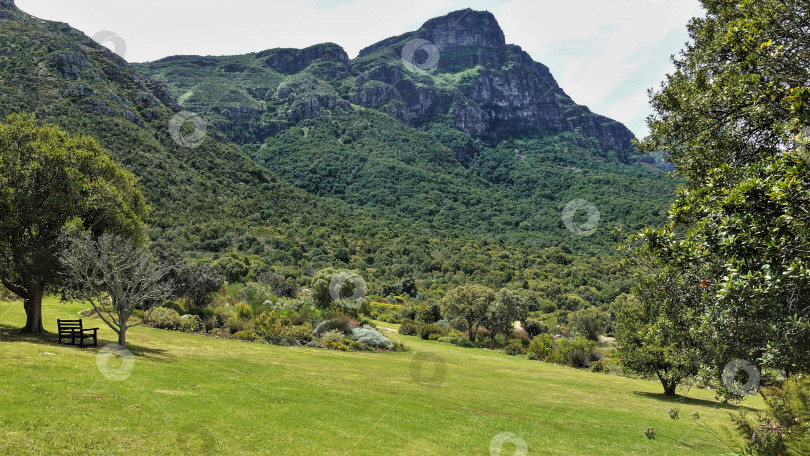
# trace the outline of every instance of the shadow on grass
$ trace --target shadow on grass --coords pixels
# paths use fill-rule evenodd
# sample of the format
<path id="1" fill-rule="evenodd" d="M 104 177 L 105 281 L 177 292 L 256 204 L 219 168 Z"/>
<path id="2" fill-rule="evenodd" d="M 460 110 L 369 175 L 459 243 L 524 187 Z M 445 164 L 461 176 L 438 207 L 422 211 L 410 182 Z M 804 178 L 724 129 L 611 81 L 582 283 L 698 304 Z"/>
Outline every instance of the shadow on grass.
<path id="1" fill-rule="evenodd" d="M 673 396 L 668 396 L 662 393 L 654 393 L 637 391 L 632 394 L 656 400 L 660 402 L 676 405 L 689 405 L 721 409 L 726 411 L 733 412 L 741 409 L 745 409 L 753 411 L 755 408 L 743 403 L 734 404 L 730 403 L 724 403 L 718 400 L 698 399 L 679 395 Z"/>
<path id="2" fill-rule="evenodd" d="M 110 340 L 100 337 L 98 340 L 98 347 L 88 346 L 83 347 L 58 344 L 56 332 L 47 332 L 38 335 L 24 334 L 20 332 L 20 327 L 6 324 L 0 324 L 0 344 L 13 343 L 28 343 L 53 346 L 57 346 L 74 347 L 78 350 L 93 350 L 97 351 L 109 344 L 116 344 L 118 340 Z M 134 356 L 148 359 L 160 362 L 169 362 L 175 359 L 170 355 L 171 349 L 150 347 L 131 343 L 127 343 L 126 349 L 130 351 Z"/>

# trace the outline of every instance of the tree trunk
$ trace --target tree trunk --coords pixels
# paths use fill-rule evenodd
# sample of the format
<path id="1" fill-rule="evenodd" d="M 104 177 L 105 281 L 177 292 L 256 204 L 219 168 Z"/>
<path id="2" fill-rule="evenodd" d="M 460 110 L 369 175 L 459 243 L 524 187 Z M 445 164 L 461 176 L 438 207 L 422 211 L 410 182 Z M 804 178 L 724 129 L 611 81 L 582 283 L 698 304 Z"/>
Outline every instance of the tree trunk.
<path id="1" fill-rule="evenodd" d="M 657 374 L 660 381 L 664 389 L 664 394 L 667 396 L 676 396 L 676 390 L 678 382 L 673 380 L 668 380 L 659 374 Z"/>
<path id="2" fill-rule="evenodd" d="M 118 345 L 122 347 L 126 347 L 126 340 L 125 342 L 126 334 L 126 330 L 128 329 L 125 325 L 120 327 L 120 330 L 118 334 Z"/>
<path id="3" fill-rule="evenodd" d="M 42 315 L 41 311 L 43 294 L 44 294 L 42 287 L 37 284 L 35 285 L 29 285 L 27 288 L 28 296 L 24 301 L 24 307 L 26 314 L 26 325 L 21 330 L 22 333 L 29 334 L 41 334 L 45 332 L 42 323 Z"/>

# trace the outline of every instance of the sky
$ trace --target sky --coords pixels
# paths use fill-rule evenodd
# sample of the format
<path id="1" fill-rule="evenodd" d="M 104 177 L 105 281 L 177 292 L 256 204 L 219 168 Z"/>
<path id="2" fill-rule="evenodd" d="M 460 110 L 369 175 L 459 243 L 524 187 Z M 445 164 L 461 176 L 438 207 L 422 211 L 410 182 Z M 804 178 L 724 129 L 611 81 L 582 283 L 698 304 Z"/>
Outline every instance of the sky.
<path id="1" fill-rule="evenodd" d="M 91 36 L 112 37 L 103 43 L 132 62 L 143 62 L 179 54 L 224 55 L 254 52 L 276 47 L 300 48 L 323 42 L 333 42 L 342 46 L 353 59 L 362 48 L 386 38 L 415 30 L 428 19 L 465 7 L 493 12 L 509 43 L 519 45 L 536 60 L 548 66 L 560 85 L 576 102 L 625 124 L 640 138 L 648 133 L 645 118 L 650 112 L 646 90 L 658 85 L 672 69 L 670 56 L 677 53 L 688 39 L 686 24 L 691 17 L 703 15 L 698 0 L 289 0 L 15 0 L 18 8 L 37 17 L 65 22 Z"/>

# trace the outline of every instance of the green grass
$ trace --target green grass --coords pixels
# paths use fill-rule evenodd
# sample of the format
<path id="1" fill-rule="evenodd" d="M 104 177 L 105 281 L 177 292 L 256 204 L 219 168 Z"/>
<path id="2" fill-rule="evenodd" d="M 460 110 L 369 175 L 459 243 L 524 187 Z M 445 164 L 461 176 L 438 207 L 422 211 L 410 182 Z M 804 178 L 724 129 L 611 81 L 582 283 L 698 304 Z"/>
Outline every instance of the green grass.
<path id="1" fill-rule="evenodd" d="M 0 370 L 4 382 L 0 394 L 0 454 L 135 454 L 139 455 L 216 454 L 333 455 L 489 455 L 490 440 L 502 431 L 516 434 L 526 442 L 529 454 L 677 455 L 729 453 L 717 439 L 688 419 L 696 410 L 713 429 L 725 427 L 732 409 L 713 401 L 713 392 L 692 390 L 683 402 L 661 397 L 659 384 L 550 365 L 479 349 L 470 349 L 391 334 L 392 339 L 404 341 L 412 351 L 401 353 L 340 352 L 299 347 L 283 347 L 219 339 L 139 327 L 129 332 L 129 348 L 135 356 L 130 377 L 122 381 L 106 379 L 97 367 L 97 348 L 82 349 L 54 344 L 52 336 L 25 339 L 15 331 L 24 321 L 21 303 L 0 303 Z M 59 303 L 53 297 L 44 303 L 45 328 L 54 332 L 57 318 L 75 317 L 85 306 Z M 425 378 L 446 371 L 444 378 L 431 384 L 417 382 L 411 373 L 422 365 Z M 100 322 L 101 347 L 115 340 L 112 331 Z M 437 371 L 434 363 L 413 361 L 428 352 L 443 359 Z M 673 422 L 665 410 L 678 406 L 683 418 Z M 647 441 L 642 430 L 655 426 L 659 438 Z M 666 436 L 687 443 L 701 451 L 667 440 Z M 513 454 L 514 447 L 506 444 L 503 454 Z M 753 399 L 746 406 L 759 406 Z"/>

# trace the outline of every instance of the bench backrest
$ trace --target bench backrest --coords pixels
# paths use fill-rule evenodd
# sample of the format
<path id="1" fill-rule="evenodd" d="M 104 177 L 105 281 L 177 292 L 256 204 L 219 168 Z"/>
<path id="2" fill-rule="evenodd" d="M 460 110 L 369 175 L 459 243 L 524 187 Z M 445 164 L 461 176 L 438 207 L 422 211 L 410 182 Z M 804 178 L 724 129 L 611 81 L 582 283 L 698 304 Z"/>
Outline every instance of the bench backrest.
<path id="1" fill-rule="evenodd" d="M 59 332 L 67 331 L 71 331 L 69 330 L 75 329 L 82 330 L 82 319 L 72 320 L 65 320 L 57 319 L 58 326 Z"/>

